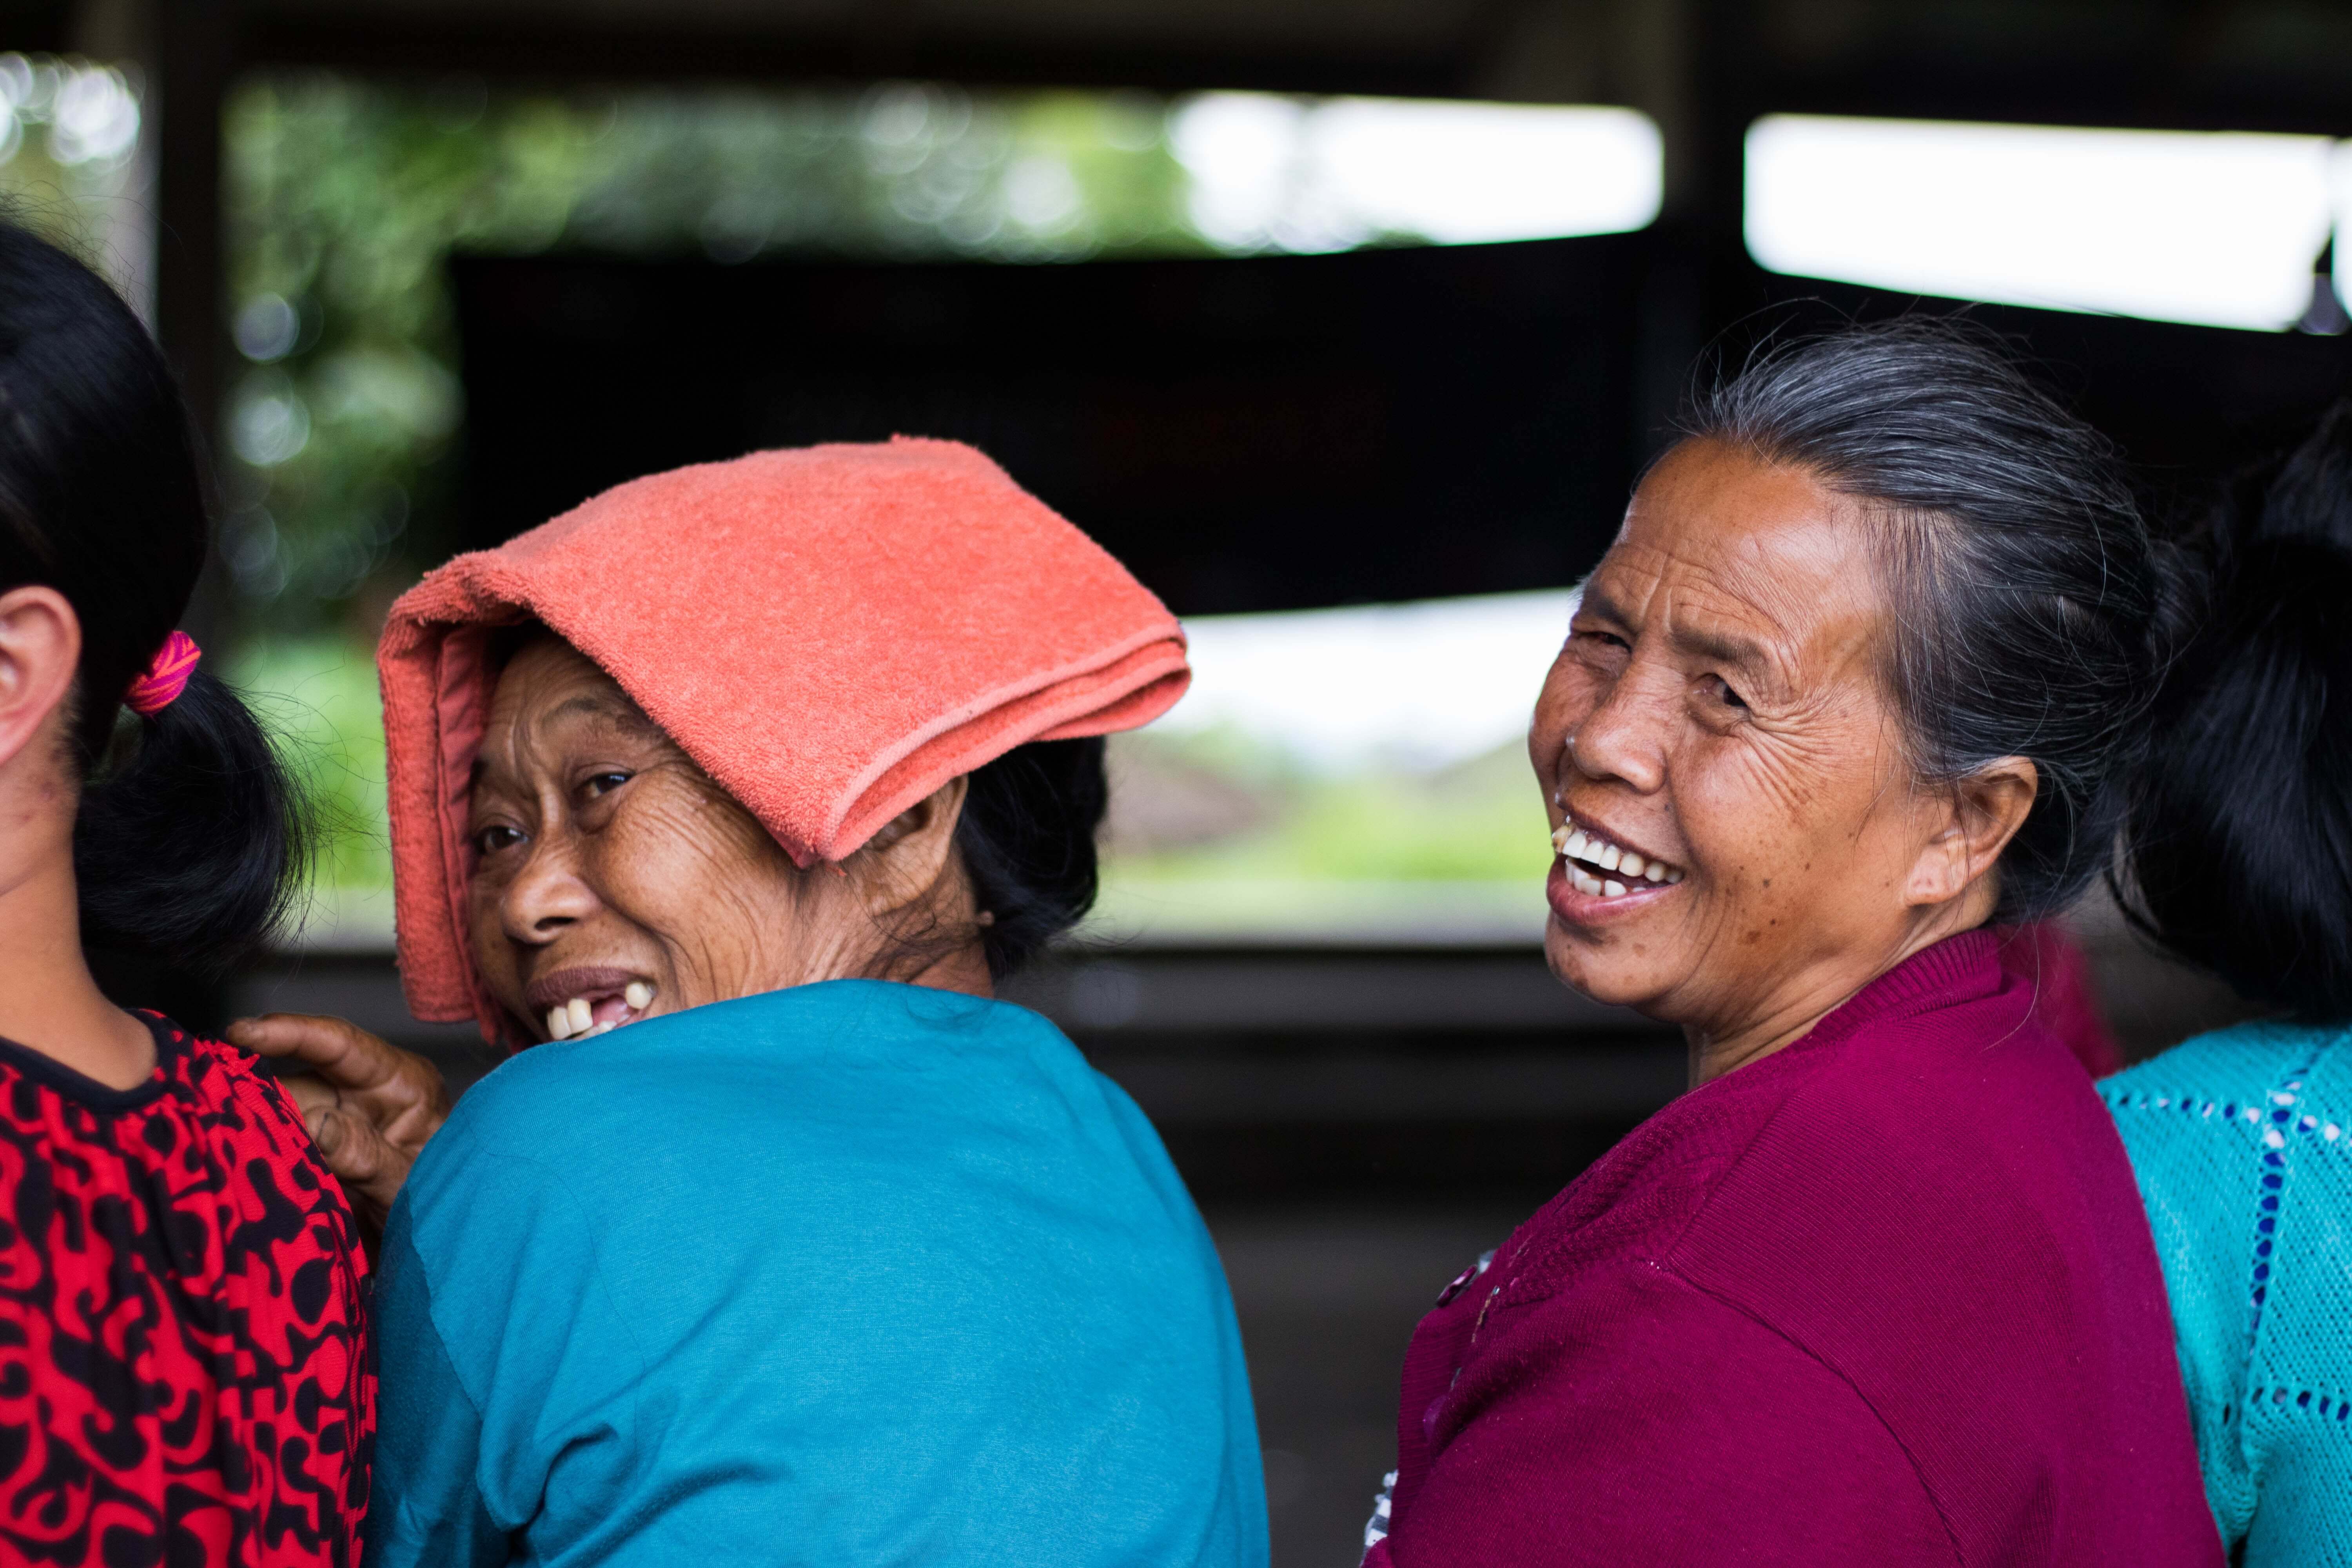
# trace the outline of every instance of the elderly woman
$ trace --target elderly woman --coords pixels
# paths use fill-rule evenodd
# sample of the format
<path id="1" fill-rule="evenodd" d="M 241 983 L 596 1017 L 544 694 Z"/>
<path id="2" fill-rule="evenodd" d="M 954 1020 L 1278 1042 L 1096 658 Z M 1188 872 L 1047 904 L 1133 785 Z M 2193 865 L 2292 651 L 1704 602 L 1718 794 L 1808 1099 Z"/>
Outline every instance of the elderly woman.
<path id="1" fill-rule="evenodd" d="M 2004 972 L 1990 927 L 2063 907 L 2105 861 L 2116 821 L 2113 791 L 2157 682 L 2162 568 L 2108 449 L 1991 353 L 1944 329 L 1850 330 L 1763 355 L 1700 405 L 1685 437 L 1646 475 L 1584 596 L 1538 704 L 1529 743 L 1557 831 L 1547 947 L 1555 972 L 1583 993 L 1683 1026 L 1694 1084 L 1451 1286 L 1414 1335 L 1402 1376 L 1399 1468 L 1368 1561 L 1391 1565 L 1623 1563 L 2173 1564 L 2219 1563 L 2172 1352 L 2163 1283 L 2122 1147 L 2088 1077 L 2032 1014 L 2032 988 Z"/>
<path id="2" fill-rule="evenodd" d="M 376 1304 L 383 1395 L 368 1537 L 371 1564 L 773 1563 L 1260 1563 L 1267 1552 L 1258 1457 L 1241 1349 L 1220 1265 L 1149 1123 L 1043 1018 L 990 998 L 992 983 L 1087 909 L 1104 795 L 1100 734 L 1149 721 L 1187 680 L 1181 634 L 1164 609 L 1107 555 L 968 447 L 904 440 L 763 454 L 628 483 L 503 546 L 444 566 L 395 605 L 382 647 L 403 980 L 420 1017 L 470 1017 L 520 1053 L 467 1096 L 415 1162 L 390 1215 Z M 315 1122 L 381 1200 L 401 1173 L 357 1166 L 428 1134 L 438 1111 L 381 1042 L 282 1018 L 241 1032 L 257 1047 L 320 1057 L 368 1115 Z"/>

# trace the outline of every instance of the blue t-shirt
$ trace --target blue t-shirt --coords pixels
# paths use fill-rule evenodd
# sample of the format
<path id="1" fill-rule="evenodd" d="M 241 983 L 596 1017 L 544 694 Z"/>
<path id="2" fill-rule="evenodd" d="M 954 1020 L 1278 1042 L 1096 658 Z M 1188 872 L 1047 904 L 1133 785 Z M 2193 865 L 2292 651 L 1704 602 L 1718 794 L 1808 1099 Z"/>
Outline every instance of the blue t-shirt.
<path id="1" fill-rule="evenodd" d="M 658 1016 L 589 1040 L 541 1045 L 502 1066 L 468 1094 L 415 1165 L 389 1225 L 375 1302 L 383 1385 L 367 1550 L 372 1565 L 719 1563 L 1265 1564 L 1268 1551 L 1262 1472 L 1241 1344 L 1223 1275 L 1199 1215 L 1145 1117 L 1046 1020 L 1011 1005 L 883 982 L 838 980 Z"/>

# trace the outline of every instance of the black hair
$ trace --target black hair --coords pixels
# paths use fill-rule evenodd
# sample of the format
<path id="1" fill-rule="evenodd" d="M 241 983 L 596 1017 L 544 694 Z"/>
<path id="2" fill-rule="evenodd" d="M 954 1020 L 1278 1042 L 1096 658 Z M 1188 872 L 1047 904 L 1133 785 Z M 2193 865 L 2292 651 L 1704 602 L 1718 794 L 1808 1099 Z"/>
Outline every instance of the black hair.
<path id="1" fill-rule="evenodd" d="M 2128 798 L 2119 900 L 2137 925 L 2179 954 L 2216 972 L 2246 997 L 2318 1022 L 2352 1018 L 2352 399 L 2334 405 L 2302 445 L 2234 477 L 2189 535 L 2204 573 L 2193 632 L 2151 712 L 2151 743 Z"/>
<path id="2" fill-rule="evenodd" d="M 981 931 L 992 978 L 1001 981 L 1085 917 L 1095 902 L 1098 883 L 1097 837 L 1108 800 L 1104 741 L 1097 738 L 1026 742 L 972 772 L 955 838 L 974 889 L 976 908 L 992 917 Z"/>
<path id="3" fill-rule="evenodd" d="M 2002 756 L 2024 756 L 2040 774 L 2032 808 L 1999 862 L 1997 921 L 2039 919 L 2072 902 L 2110 858 L 2124 782 L 2144 742 L 2143 724 L 2167 660 L 2185 577 L 2176 553 L 2152 538 L 2113 445 L 2029 379 L 1992 336 L 1963 321 L 1915 317 L 1765 346 L 1735 374 L 1696 397 L 1683 424 L 1686 435 L 1723 441 L 1805 470 L 1866 504 L 1895 624 L 1884 660 L 1915 773 L 1925 784 L 1956 784 Z"/>
<path id="4" fill-rule="evenodd" d="M 89 268 L 18 225 L 0 217 L 0 591 L 44 584 L 68 599 L 79 621 L 82 647 L 70 708 L 68 759 L 83 786 L 73 842 L 84 942 L 198 971 L 216 970 L 278 930 L 301 878 L 308 837 L 299 793 L 245 703 L 201 663 L 180 698 L 148 719 L 127 719 L 121 696 L 180 623 L 207 555 L 209 527 L 191 417 L 156 344 L 123 301 Z"/>

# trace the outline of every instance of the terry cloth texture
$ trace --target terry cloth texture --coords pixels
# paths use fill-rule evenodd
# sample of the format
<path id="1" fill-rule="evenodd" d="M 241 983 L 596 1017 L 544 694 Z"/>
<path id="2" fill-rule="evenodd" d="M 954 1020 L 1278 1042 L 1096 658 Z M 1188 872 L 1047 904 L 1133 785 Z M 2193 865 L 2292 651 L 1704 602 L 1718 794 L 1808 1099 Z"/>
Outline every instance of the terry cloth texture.
<path id="1" fill-rule="evenodd" d="M 2081 1066 L 2031 1016 L 2032 991 L 2000 966 L 1994 935 L 1977 931 L 1934 946 L 1879 978 L 1793 1046 L 1689 1092 L 1648 1121 L 1510 1237 L 1484 1274 L 1466 1270 L 1414 1333 L 1403 1373 L 1391 1531 L 1365 1558 L 1381 1566 L 1633 1563 L 2219 1565 L 2221 1551 L 2203 1502 L 2159 1272 L 2120 1140 Z"/>
<path id="2" fill-rule="evenodd" d="M 947 782 L 1028 741 L 1101 735 L 1147 723 L 1178 700 L 1189 680 L 1182 634 L 1166 607 L 1111 557 L 972 448 L 952 442 L 905 438 L 764 452 L 625 482 L 497 549 L 457 556 L 394 604 L 380 646 L 398 942 L 406 1000 L 420 1020 L 477 1019 L 497 1039 L 502 1013 L 474 974 L 465 936 L 467 789 L 494 689 L 486 663 L 490 628 L 536 617 L 594 662 L 803 865 L 844 859 L 896 815 Z"/>
<path id="3" fill-rule="evenodd" d="M 2101 1087 L 2132 1159 L 2165 1275 L 2208 1499 L 2224 1541 L 2246 1568 L 2326 1568 L 2352 1563 L 2352 1032 L 2263 1023 L 2198 1037 L 2111 1079 Z"/>
<path id="4" fill-rule="evenodd" d="M 720 1003 L 521 1052 L 469 1091 L 416 1163 L 390 1220 L 374 1311 L 384 1390 L 366 1567 L 985 1563 L 1019 1568 L 1265 1568 L 1268 1543 L 1261 1465 L 1240 1336 L 1212 1239 L 1147 1121 L 1049 1022 L 1016 1006 L 911 985 L 839 980 Z"/>

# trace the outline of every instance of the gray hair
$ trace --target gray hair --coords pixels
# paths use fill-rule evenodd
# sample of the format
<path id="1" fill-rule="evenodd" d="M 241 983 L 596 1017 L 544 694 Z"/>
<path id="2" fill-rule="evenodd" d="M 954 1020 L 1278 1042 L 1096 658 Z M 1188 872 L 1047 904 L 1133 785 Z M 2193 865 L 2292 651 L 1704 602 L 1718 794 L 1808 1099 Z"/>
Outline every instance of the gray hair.
<path id="1" fill-rule="evenodd" d="M 2000 863 L 1998 921 L 2035 920 L 2070 904 L 2109 859 L 2119 820 L 2123 788 L 2145 742 L 2146 721 L 2166 665 L 2182 574 L 2169 548 L 2152 539 L 2114 446 L 2027 378 L 1985 333 L 1950 321 L 1912 318 L 1770 345 L 1690 404 L 1682 430 L 1807 470 L 1831 488 L 1864 501 L 1875 525 L 1873 544 L 1895 615 L 1885 665 L 1916 778 L 1929 784 L 1954 784 L 2006 755 L 2031 759 L 2040 774 L 2038 797 Z"/>

